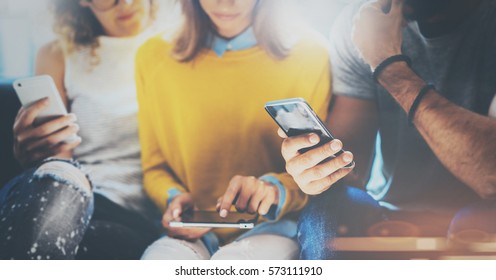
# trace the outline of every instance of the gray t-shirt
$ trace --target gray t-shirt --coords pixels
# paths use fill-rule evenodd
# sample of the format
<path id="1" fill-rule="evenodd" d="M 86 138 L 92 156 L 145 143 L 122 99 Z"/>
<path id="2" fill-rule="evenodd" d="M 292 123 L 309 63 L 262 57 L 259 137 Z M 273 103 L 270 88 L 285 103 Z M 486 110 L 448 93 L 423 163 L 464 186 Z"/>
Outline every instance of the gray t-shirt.
<path id="1" fill-rule="evenodd" d="M 337 20 L 331 35 L 331 62 L 333 70 L 333 94 L 371 100 L 377 103 L 380 116 L 380 133 L 382 140 L 381 146 L 384 164 L 381 170 L 387 181 L 382 188 L 382 200 L 404 209 L 413 210 L 453 211 L 478 199 L 477 195 L 468 187 L 454 177 L 440 162 L 418 132 L 416 128 L 408 125 L 405 113 L 387 91 L 372 80 L 370 67 L 361 60 L 351 40 L 352 19 L 364 1 L 346 7 Z M 496 92 L 496 1 L 487 0 L 483 2 L 457 29 L 441 37 L 435 38 L 426 38 L 422 35 L 416 22 L 410 22 L 403 32 L 403 53 L 411 57 L 413 70 L 427 82 L 432 82 L 443 96 L 460 106 L 483 115 L 488 115 L 490 103 Z"/>

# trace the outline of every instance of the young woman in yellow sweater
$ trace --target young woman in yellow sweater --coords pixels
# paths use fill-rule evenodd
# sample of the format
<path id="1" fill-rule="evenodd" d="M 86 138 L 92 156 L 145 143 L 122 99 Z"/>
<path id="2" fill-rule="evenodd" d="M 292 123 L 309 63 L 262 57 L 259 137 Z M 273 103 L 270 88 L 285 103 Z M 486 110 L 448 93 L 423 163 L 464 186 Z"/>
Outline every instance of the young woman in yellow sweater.
<path id="1" fill-rule="evenodd" d="M 276 126 L 263 109 L 265 103 L 272 100 L 297 97 L 304 97 L 324 119 L 330 96 L 330 66 L 325 40 L 309 30 L 298 28 L 288 30 L 289 25 L 283 21 L 287 1 L 234 0 L 230 1 L 206 0 L 183 0 L 182 6 L 185 19 L 183 27 L 176 38 L 157 37 L 150 40 L 139 50 L 136 63 L 136 72 L 138 92 L 140 136 L 145 190 L 152 199 L 164 212 L 162 221 L 168 235 L 152 244 L 143 255 L 144 259 L 287 259 L 298 258 L 295 217 L 307 202 L 307 198 L 288 174 L 284 173 L 285 165 L 279 151 L 281 141 L 276 132 Z M 263 215 L 268 221 L 243 234 L 240 230 L 181 229 L 169 227 L 169 222 L 193 207 L 203 210 L 217 210 L 223 218 L 234 209 Z"/>

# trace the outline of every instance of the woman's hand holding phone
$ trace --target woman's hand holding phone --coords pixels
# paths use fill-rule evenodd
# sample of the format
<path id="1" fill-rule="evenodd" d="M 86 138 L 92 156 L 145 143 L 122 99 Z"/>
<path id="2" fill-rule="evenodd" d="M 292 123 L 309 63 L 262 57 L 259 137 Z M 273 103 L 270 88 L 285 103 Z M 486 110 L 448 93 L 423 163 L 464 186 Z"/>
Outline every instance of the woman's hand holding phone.
<path id="1" fill-rule="evenodd" d="M 203 228 L 171 227 L 168 222 L 175 221 L 181 221 L 181 215 L 185 212 L 190 210 L 194 210 L 194 203 L 191 194 L 187 193 L 183 193 L 178 195 L 171 201 L 166 210 L 162 218 L 162 225 L 167 231 L 168 236 L 171 237 L 191 241 L 195 241 L 203 236 L 211 230 L 210 228 Z"/>
<path id="2" fill-rule="evenodd" d="M 14 156 L 23 167 L 27 167 L 46 158 L 72 151 L 76 147 L 81 143 L 81 137 L 73 137 L 74 140 L 68 143 L 64 141 L 72 136 L 76 135 L 79 130 L 78 126 L 75 122 L 77 117 L 73 114 L 69 114 L 61 116 L 41 124 L 35 125 L 35 120 L 41 111 L 49 105 L 49 100 L 45 98 L 38 101 L 28 107 L 20 109 L 16 117 L 13 129 L 14 139 Z"/>
<path id="3" fill-rule="evenodd" d="M 232 205 L 234 204 L 238 212 L 246 212 L 253 214 L 266 215 L 271 207 L 278 204 L 279 200 L 279 190 L 275 185 L 252 176 L 239 176 L 239 175 L 232 178 L 224 195 L 218 199 L 217 208 L 221 217 L 227 217 Z"/>
<path id="4" fill-rule="evenodd" d="M 330 142 L 302 153 L 298 152 L 302 149 L 312 147 L 319 143 L 320 139 L 317 134 L 312 133 L 288 138 L 283 130 L 279 128 L 278 133 L 280 137 L 284 138 L 281 151 L 286 163 L 286 170 L 293 178 L 303 192 L 310 195 L 317 195 L 327 190 L 335 183 L 344 177 L 352 171 L 354 166 L 346 167 L 349 164 L 353 162 L 353 154 L 347 151 L 337 156 L 335 155 L 340 152 L 343 146 L 340 140 L 335 139 Z M 329 160 L 325 160 L 332 156 L 336 157 Z"/>

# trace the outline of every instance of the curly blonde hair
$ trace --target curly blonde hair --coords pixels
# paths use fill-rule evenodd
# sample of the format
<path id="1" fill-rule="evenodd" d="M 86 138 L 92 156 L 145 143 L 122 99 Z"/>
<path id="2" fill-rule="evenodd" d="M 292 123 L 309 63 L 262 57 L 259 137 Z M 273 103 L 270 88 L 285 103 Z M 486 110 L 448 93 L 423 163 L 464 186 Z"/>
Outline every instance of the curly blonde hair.
<path id="1" fill-rule="evenodd" d="M 80 0 L 51 0 L 51 8 L 55 17 L 53 29 L 55 33 L 59 35 L 65 50 L 70 53 L 81 48 L 89 48 L 92 54 L 95 54 L 95 50 L 99 47 L 98 37 L 106 34 L 105 33 L 103 27 L 91 10 L 87 8 L 83 7 L 79 4 Z M 157 9 L 157 0 L 150 0 L 152 5 L 151 14 L 153 20 Z"/>

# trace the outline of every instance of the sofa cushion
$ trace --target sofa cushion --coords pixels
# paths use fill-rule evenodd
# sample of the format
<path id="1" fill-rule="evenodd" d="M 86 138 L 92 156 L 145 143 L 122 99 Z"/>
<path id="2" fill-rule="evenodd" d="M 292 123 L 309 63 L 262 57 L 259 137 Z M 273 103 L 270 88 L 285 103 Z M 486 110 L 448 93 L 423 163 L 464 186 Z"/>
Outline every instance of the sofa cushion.
<path id="1" fill-rule="evenodd" d="M 20 103 L 12 86 L 12 82 L 3 80 L 0 83 L 0 189 L 12 178 L 22 170 L 20 166 L 14 158 L 13 153 L 13 133 L 12 131 L 15 118 L 20 107 Z"/>

